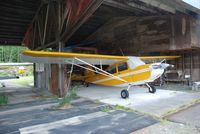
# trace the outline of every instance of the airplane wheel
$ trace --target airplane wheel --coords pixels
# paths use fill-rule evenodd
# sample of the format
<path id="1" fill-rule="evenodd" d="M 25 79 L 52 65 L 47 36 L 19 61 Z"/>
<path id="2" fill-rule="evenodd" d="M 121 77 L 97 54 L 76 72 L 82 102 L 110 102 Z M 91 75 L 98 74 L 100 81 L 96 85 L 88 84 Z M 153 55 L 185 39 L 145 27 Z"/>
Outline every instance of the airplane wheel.
<path id="1" fill-rule="evenodd" d="M 149 93 L 155 93 L 156 92 L 156 88 L 153 86 L 151 86 L 147 89 L 149 89 Z"/>
<path id="2" fill-rule="evenodd" d="M 121 96 L 124 100 L 125 99 L 129 97 L 129 92 L 126 90 L 122 90 L 121 92 Z"/>

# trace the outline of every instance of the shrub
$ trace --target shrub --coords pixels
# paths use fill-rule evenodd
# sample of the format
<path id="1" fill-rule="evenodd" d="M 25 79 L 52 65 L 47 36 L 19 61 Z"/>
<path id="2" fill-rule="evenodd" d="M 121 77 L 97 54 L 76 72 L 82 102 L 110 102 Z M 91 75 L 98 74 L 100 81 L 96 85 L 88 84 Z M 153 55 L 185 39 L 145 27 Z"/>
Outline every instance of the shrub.
<path id="1" fill-rule="evenodd" d="M 8 101 L 8 96 L 4 94 L 0 94 L 0 106 L 5 105 L 7 105 Z"/>
<path id="2" fill-rule="evenodd" d="M 77 87 L 73 86 L 75 87 L 73 87 L 70 89 L 69 90 L 67 94 L 62 98 L 59 104 L 60 107 L 65 106 L 63 105 L 68 104 L 72 101 L 70 100 L 73 100 L 77 95 L 76 91 L 77 93 Z"/>

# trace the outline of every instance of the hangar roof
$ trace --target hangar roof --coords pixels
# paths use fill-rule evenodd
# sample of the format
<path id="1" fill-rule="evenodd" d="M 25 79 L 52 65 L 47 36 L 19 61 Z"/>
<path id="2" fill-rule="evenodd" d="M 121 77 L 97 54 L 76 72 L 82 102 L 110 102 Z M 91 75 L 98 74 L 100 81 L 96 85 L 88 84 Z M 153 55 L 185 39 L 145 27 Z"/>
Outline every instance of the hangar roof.
<path id="1" fill-rule="evenodd" d="M 112 18 L 118 16 L 131 16 L 129 15 L 138 16 L 160 15 L 163 14 L 172 14 L 176 12 L 183 12 L 187 14 L 194 15 L 194 16 L 200 13 L 198 9 L 191 6 L 187 4 L 181 0 L 170 0 L 166 1 L 160 0 L 150 0 L 152 1 L 146 0 L 104 0 L 103 4 L 99 8 L 87 22 L 81 26 L 75 34 L 71 38 L 68 42 L 79 42 L 83 40 Z M 42 0 L 9 0 L 5 1 L 1 0 L 0 3 L 0 45 L 20 45 L 27 30 L 42 2 Z"/>
<path id="2" fill-rule="evenodd" d="M 21 45 L 22 40 L 29 25 L 32 21 L 34 16 L 35 16 L 36 12 L 40 5 L 40 0 L 1 0 L 0 3 L 0 44 L 9 45 Z"/>

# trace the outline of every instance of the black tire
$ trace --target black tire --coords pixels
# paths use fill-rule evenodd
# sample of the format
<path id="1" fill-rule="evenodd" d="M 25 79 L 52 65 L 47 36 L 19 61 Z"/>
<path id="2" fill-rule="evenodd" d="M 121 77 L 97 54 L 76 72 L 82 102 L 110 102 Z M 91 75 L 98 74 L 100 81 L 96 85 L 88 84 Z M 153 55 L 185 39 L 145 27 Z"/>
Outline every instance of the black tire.
<path id="1" fill-rule="evenodd" d="M 151 85 L 152 86 L 148 87 L 149 91 L 149 93 L 155 93 L 156 92 L 156 88 L 155 87 Z"/>
<path id="2" fill-rule="evenodd" d="M 129 97 L 129 92 L 126 90 L 122 90 L 121 92 L 121 96 L 124 100 L 125 99 Z"/>

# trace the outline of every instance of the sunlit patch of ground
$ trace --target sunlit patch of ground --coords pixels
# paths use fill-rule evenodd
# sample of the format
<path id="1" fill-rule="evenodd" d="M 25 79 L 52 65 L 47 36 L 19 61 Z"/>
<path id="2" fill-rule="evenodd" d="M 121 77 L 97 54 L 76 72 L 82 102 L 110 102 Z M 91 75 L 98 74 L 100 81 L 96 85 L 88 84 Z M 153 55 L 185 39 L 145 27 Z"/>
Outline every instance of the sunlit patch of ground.
<path id="1" fill-rule="evenodd" d="M 9 82 L 11 82 L 15 84 L 24 85 L 25 86 L 29 86 L 33 84 L 33 76 L 24 76 L 26 77 L 21 77 L 18 79 L 14 79 Z"/>

